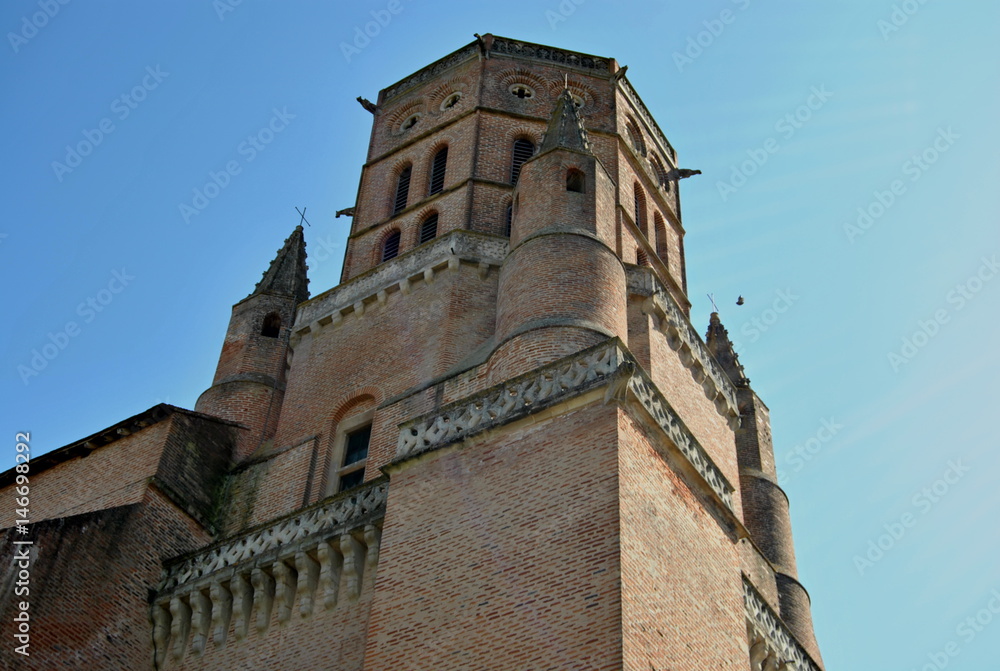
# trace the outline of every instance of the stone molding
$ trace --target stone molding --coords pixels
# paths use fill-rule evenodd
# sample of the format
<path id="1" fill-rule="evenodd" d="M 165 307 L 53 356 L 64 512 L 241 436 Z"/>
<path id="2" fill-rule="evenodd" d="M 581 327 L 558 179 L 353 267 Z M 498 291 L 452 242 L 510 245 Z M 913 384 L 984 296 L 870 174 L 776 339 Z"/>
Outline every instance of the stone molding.
<path id="1" fill-rule="evenodd" d="M 411 458 L 538 412 L 563 400 L 580 395 L 594 388 L 610 384 L 606 398 L 621 397 L 623 392 L 631 393 L 718 498 L 732 511 L 734 488 L 650 379 L 640 368 L 618 338 L 613 339 L 445 406 L 438 410 L 401 424 L 396 454 L 397 462 Z"/>
<path id="2" fill-rule="evenodd" d="M 411 75 L 388 87 L 384 90 L 380 100 L 380 105 L 384 105 L 389 100 L 418 85 L 436 77 L 445 71 L 475 56 L 479 50 L 476 42 L 473 42 L 421 69 Z"/>
<path id="3" fill-rule="evenodd" d="M 750 636 L 751 646 L 750 654 L 752 671 L 822 671 L 782 621 L 772 610 L 746 577 L 744 575 L 743 580 L 745 609 Z"/>
<path id="4" fill-rule="evenodd" d="M 677 351 L 683 365 L 689 369 L 693 377 L 703 388 L 706 398 L 714 402 L 717 412 L 726 419 L 731 429 L 735 430 L 740 427 L 740 413 L 735 386 L 709 351 L 705 344 L 667 290 L 653 273 L 641 268 L 627 268 L 627 280 L 629 293 L 648 297 L 643 306 L 644 313 L 656 316 L 659 321 L 658 329 L 663 332 L 671 349 Z"/>
<path id="5" fill-rule="evenodd" d="M 489 53 L 501 54 L 544 61 L 561 65 L 587 70 L 593 70 L 603 75 L 610 74 L 610 63 L 609 59 L 551 47 L 495 36 Z"/>
<path id="6" fill-rule="evenodd" d="M 384 300 L 387 292 L 396 286 L 404 293 L 408 292 L 411 282 L 420 279 L 432 279 L 437 268 L 445 264 L 449 267 L 456 267 L 463 262 L 477 264 L 484 278 L 491 266 L 499 267 L 507 255 L 509 246 L 506 238 L 456 229 L 419 248 L 395 258 L 324 293 L 299 306 L 291 342 L 293 347 L 303 335 L 333 323 L 339 323 L 345 313 L 352 311 L 363 313 L 366 300 L 374 298 L 380 302 Z"/>
<path id="7" fill-rule="evenodd" d="M 318 607 L 328 610 L 360 598 L 364 575 L 377 565 L 381 534 L 380 519 L 385 514 L 387 482 L 383 479 L 221 544 L 166 567 L 160 590 L 150 606 L 155 667 L 162 668 L 168 658 L 177 663 L 188 654 L 200 655 L 206 652 L 210 639 L 216 648 L 224 646 L 232 623 L 236 640 L 243 640 L 253 627 L 262 635 L 275 619 L 279 625 L 288 624 L 295 610 L 301 618 L 310 617 Z"/>
<path id="8" fill-rule="evenodd" d="M 266 526 L 218 544 L 195 555 L 167 565 L 160 588 L 161 592 L 173 591 L 206 578 L 217 572 L 245 563 L 295 551 L 299 545 L 307 545 L 322 537 L 336 535 L 384 516 L 388 483 L 381 479 L 366 487 L 313 506 Z"/>

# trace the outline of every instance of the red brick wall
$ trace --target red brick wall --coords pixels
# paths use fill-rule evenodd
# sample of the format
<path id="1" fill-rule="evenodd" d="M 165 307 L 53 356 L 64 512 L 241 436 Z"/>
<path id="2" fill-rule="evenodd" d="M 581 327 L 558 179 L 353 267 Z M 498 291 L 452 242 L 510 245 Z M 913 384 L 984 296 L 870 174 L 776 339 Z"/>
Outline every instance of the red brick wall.
<path id="1" fill-rule="evenodd" d="M 406 668 L 419 669 L 621 669 L 617 544 L 618 522 L 616 456 L 617 408 L 597 403 L 532 426 L 528 421 L 453 449 L 441 450 L 408 462 L 392 473 L 377 581 L 365 658 L 365 670 Z"/>
<path id="2" fill-rule="evenodd" d="M 707 669 L 745 671 L 749 666 L 739 557 L 735 542 L 651 445 L 657 433 L 648 433 L 623 410 L 619 423 L 618 458 L 621 516 L 623 669 L 666 671 L 703 671 Z"/>
<path id="3" fill-rule="evenodd" d="M 37 553 L 30 569 L 30 657 L 16 656 L 8 639 L 0 649 L 0 668 L 51 671 L 59 669 L 152 669 L 152 645 L 148 600 L 149 591 L 159 583 L 164 560 L 210 542 L 210 538 L 199 525 L 155 489 L 151 489 L 135 504 L 33 524 L 30 537 Z M 14 546 L 6 542 L 14 532 L 8 531 L 0 550 L 0 585 L 12 579 Z M 17 608 L 13 590 L 5 590 L 0 600 L 0 613 L 6 632 Z"/>

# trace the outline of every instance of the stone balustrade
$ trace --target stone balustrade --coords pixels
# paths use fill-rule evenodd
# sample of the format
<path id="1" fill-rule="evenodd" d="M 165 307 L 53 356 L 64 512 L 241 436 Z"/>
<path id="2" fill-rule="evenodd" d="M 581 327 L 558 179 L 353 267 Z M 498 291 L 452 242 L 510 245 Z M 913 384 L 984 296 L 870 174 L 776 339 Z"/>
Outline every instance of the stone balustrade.
<path id="1" fill-rule="evenodd" d="M 150 609 L 157 666 L 182 660 L 187 654 L 203 655 L 211 642 L 214 647 L 224 646 L 231 627 L 237 640 L 245 639 L 254 628 L 261 635 L 275 622 L 286 624 L 296 615 L 307 618 L 319 609 L 332 609 L 340 603 L 356 600 L 360 595 L 363 576 L 376 567 L 387 494 L 387 481 L 381 480 L 343 494 L 176 562 L 168 563 L 159 591 Z"/>

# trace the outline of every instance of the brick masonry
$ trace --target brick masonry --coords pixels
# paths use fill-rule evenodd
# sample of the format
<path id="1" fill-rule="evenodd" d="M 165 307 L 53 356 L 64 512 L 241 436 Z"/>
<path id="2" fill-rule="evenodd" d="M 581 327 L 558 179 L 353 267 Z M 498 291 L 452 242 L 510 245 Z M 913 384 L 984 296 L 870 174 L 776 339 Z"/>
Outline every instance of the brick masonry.
<path id="1" fill-rule="evenodd" d="M 749 386 L 716 315 L 704 343 L 689 324 L 686 280 L 674 151 L 614 60 L 486 35 L 379 93 L 340 286 L 309 298 L 302 231 L 294 230 L 253 292 L 234 306 L 213 382 L 192 412 L 162 405 L 40 459 L 32 476 L 32 657 L 25 668 L 328 669 L 703 669 L 822 668 L 804 588 L 798 583 L 786 499 L 776 484 L 767 409 Z M 362 487 L 339 493 L 347 432 L 372 422 Z M 537 149 L 512 185 L 513 144 L 528 139 Z M 420 449 L 403 449 L 417 419 L 427 434 L 451 436 Z M 430 194 L 433 157 L 447 146 L 447 162 L 441 192 Z M 376 487 L 388 487 L 377 514 L 351 502 Z M 0 548 L 0 580 L 11 583 L 12 530 Z M 613 368 L 602 369 L 590 359 L 603 343 L 618 348 Z M 394 213 L 399 175 L 408 165 L 412 173 L 405 207 Z M 0 616 L 8 624 L 16 607 L 7 589 L 0 600 Z M 421 244 L 420 225 L 436 213 L 436 237 Z M 400 233 L 399 256 L 383 261 L 385 240 Z M 0 474 L 0 498 L 12 499 L 13 473 Z M 467 433 L 447 423 L 482 411 Z M 178 587 L 180 566 L 195 580 Z M 328 505 L 340 517 L 317 520 Z"/>

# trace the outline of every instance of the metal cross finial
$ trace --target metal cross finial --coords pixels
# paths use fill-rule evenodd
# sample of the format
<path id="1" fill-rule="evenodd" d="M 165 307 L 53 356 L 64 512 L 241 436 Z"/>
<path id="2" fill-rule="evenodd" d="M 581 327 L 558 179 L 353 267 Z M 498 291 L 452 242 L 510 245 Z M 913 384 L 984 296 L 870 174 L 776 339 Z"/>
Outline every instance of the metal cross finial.
<path id="1" fill-rule="evenodd" d="M 311 227 L 311 223 L 307 220 L 305 216 L 305 212 L 307 208 L 305 207 L 301 210 L 297 207 L 294 209 L 300 214 L 301 218 L 299 225 L 301 227 L 303 221 L 304 222 Z"/>
<path id="2" fill-rule="evenodd" d="M 714 299 L 714 298 L 713 294 L 707 294 L 711 302 L 715 312 L 718 313 L 718 308 Z"/>

